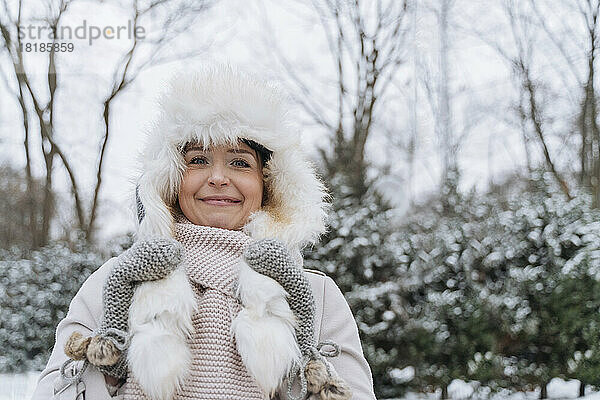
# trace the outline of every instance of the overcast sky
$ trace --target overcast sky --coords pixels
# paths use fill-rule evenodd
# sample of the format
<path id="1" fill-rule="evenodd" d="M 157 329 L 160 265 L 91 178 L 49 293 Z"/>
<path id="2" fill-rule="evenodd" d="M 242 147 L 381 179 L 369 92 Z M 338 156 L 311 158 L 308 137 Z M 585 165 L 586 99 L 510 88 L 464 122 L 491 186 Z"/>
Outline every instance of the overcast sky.
<path id="1" fill-rule="evenodd" d="M 202 56 L 153 67 L 144 72 L 115 104 L 113 111 L 113 132 L 108 146 L 102 196 L 105 201 L 101 221 L 103 236 L 134 229 L 134 220 L 129 210 L 136 168 L 136 155 L 142 143 L 144 132 L 155 116 L 157 95 L 171 75 L 180 69 L 192 69 L 208 60 L 232 63 L 271 79 L 286 79 L 272 52 L 275 44 L 295 66 L 307 71 L 316 92 L 328 96 L 327 77 L 333 67 L 318 19 L 310 20 L 311 8 L 298 2 L 224 0 L 220 2 L 184 34 L 175 44 L 182 49 L 194 47 L 198 42 L 212 44 Z M 90 46 L 85 40 L 74 40 L 75 52 L 61 56 L 59 78 L 67 83 L 58 98 L 63 117 L 57 121 L 58 141 L 64 145 L 75 164 L 81 185 L 92 185 L 91 166 L 97 157 L 100 107 L 112 67 L 129 43 L 126 39 L 113 41 L 99 39 Z M 395 84 L 397 88 L 386 107 L 386 131 L 380 130 L 369 144 L 370 153 L 376 155 L 375 160 L 393 160 L 392 176 L 382 183 L 390 189 L 399 205 L 405 204 L 408 197 L 405 156 L 402 152 L 391 148 L 389 134 L 403 135 L 410 127 L 410 103 L 415 101 L 412 89 L 414 69 L 430 64 L 433 80 L 436 72 L 437 33 L 432 19 L 419 15 L 417 33 L 409 42 L 406 62 Z M 503 61 L 477 37 L 454 31 L 452 39 L 451 56 L 452 89 L 455 94 L 454 111 L 459 120 L 477 107 L 497 108 L 499 114 L 504 113 L 505 102 L 512 94 L 509 71 Z M 504 126 L 501 114 L 497 119 L 481 121 L 464 140 L 459 160 L 463 175 L 462 187 L 485 187 L 491 175 L 498 176 L 524 163 L 521 140 L 517 130 Z M 419 138 L 414 180 L 416 196 L 435 188 L 440 170 L 429 106 L 423 95 L 416 98 Z M 1 160 L 23 167 L 22 128 L 15 102 L 0 94 L 0 116 Z M 127 25 L 127 18 L 122 9 L 108 3 L 82 2 L 74 3 L 64 24 L 79 26 L 84 19 L 88 25 Z M 325 143 L 324 132 L 316 127 L 304 126 L 306 147 L 311 151 L 316 143 Z M 463 25 L 469 16 L 469 10 L 459 9 L 457 18 Z M 158 28 L 149 21 L 143 26 L 150 35 Z M 35 55 L 29 54 L 29 66 L 36 66 Z M 307 119 L 298 109 L 299 123 L 306 123 Z M 419 55 L 419 65 L 412 62 L 414 52 Z M 45 66 L 38 60 L 41 74 Z M 62 186 L 68 190 L 62 173 Z M 0 84 L 0 93 L 6 88 Z"/>

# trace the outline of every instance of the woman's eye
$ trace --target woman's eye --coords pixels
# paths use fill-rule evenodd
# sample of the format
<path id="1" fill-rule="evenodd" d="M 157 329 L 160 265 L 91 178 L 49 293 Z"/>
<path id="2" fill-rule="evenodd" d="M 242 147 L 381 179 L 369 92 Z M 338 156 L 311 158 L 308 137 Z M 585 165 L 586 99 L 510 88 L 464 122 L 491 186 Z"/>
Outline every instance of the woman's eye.
<path id="1" fill-rule="evenodd" d="M 208 163 L 205 157 L 193 157 L 189 162 L 189 164 L 200 164 L 200 165 Z"/>
<path id="2" fill-rule="evenodd" d="M 232 162 L 235 166 L 247 168 L 248 167 L 250 167 L 250 164 L 245 161 L 246 160 L 241 159 L 237 159 Z"/>

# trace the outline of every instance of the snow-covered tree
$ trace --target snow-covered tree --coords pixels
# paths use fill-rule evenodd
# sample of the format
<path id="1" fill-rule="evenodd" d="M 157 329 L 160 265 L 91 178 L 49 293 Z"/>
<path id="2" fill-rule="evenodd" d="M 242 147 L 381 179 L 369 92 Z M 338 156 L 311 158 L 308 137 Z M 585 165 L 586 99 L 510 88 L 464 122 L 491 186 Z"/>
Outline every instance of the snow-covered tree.
<path id="1" fill-rule="evenodd" d="M 397 365 L 399 353 L 398 318 L 399 300 L 396 288 L 399 280 L 393 255 L 385 245 L 385 240 L 394 226 L 392 222 L 394 213 L 375 189 L 372 182 L 366 182 L 367 193 L 357 198 L 355 192 L 348 184 L 347 175 L 340 173 L 329 179 L 333 200 L 329 223 L 330 229 L 319 245 L 305 251 L 305 267 L 321 269 L 334 279 L 346 297 L 357 321 L 365 355 L 372 368 L 376 395 L 383 398 L 399 396 L 402 392 L 401 388 L 393 378 L 393 372 Z"/>
<path id="2" fill-rule="evenodd" d="M 402 350 L 397 367 L 413 366 L 416 374 L 410 384 L 421 391 L 442 387 L 442 397 L 447 396 L 447 386 L 453 379 L 476 380 L 493 388 L 508 387 L 514 390 L 541 387 L 541 397 L 546 395 L 546 384 L 554 377 L 577 378 L 593 385 L 595 368 L 594 332 L 598 330 L 598 286 L 599 282 L 600 214 L 591 207 L 591 197 L 581 194 L 570 201 L 546 174 L 540 173 L 535 180 L 514 186 L 507 195 L 491 192 L 486 194 L 449 192 L 414 210 L 406 220 L 386 241 L 398 263 L 399 288 L 397 293 L 402 307 L 399 335 Z"/>
<path id="3" fill-rule="evenodd" d="M 56 325 L 66 315 L 70 301 L 88 276 L 102 264 L 110 256 L 118 255 L 132 244 L 131 235 L 116 238 L 105 245 L 105 254 L 90 248 L 81 241 L 68 245 L 63 242 L 55 242 L 34 251 L 13 247 L 8 250 L 0 250 L 0 349 L 0 373 L 13 372 L 20 372 L 43 369 L 54 345 Z"/>

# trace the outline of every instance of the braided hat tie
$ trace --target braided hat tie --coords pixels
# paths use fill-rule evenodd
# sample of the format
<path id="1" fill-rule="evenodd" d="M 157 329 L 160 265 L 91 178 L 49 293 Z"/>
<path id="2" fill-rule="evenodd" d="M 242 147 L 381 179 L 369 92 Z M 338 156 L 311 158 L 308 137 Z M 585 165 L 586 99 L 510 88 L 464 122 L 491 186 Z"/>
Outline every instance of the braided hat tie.
<path id="1" fill-rule="evenodd" d="M 308 280 L 301 269 L 295 266 L 294 262 L 284 244 L 276 239 L 263 239 L 249 245 L 244 255 L 245 260 L 252 269 L 277 281 L 286 291 L 289 295 L 289 305 L 297 320 L 296 337 L 302 356 L 300 363 L 293 366 L 288 375 L 287 395 L 290 400 L 304 399 L 308 391 L 320 395 L 322 400 L 346 400 L 351 398 L 351 390 L 343 380 L 339 377 L 330 363 L 324 357 L 336 357 L 339 353 L 339 346 L 331 341 L 324 342 L 317 344 L 314 338 L 314 327 L 315 303 L 310 284 Z M 292 385 L 297 375 L 300 380 L 301 390 L 300 397 L 292 396 Z M 322 347 L 326 345 L 332 346 L 334 351 L 328 351 Z"/>
<path id="2" fill-rule="evenodd" d="M 103 286 L 103 317 L 99 328 L 93 331 L 91 336 L 85 337 L 79 332 L 73 332 L 65 345 L 65 354 L 70 357 L 61 369 L 61 373 L 66 380 L 73 380 L 79 377 L 67 377 L 64 372 L 70 363 L 76 360 L 84 360 L 81 374 L 89 362 L 105 374 L 121 379 L 125 378 L 127 374 L 127 366 L 126 353 L 129 342 L 128 325 L 128 313 L 134 293 L 136 285 L 142 282 L 162 279 L 177 268 L 183 259 L 183 247 L 176 240 L 165 238 L 156 238 L 135 243 L 132 247 L 120 255 L 116 264 L 110 272 Z"/>

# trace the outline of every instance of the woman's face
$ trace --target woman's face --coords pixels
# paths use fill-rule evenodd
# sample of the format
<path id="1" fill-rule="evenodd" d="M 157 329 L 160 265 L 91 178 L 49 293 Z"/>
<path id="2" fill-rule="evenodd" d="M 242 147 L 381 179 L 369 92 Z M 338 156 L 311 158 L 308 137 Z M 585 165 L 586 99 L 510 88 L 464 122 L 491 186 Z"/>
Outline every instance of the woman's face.
<path id="1" fill-rule="evenodd" d="M 232 146 L 214 146 L 206 150 L 199 145 L 188 145 L 184 158 L 187 166 L 179 192 L 179 206 L 186 217 L 194 224 L 232 230 L 239 230 L 245 225 L 250 214 L 261 208 L 263 189 L 262 167 L 256 151 L 241 141 L 237 148 Z"/>

